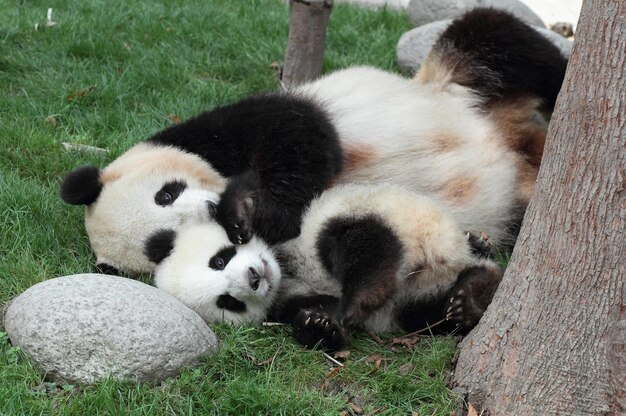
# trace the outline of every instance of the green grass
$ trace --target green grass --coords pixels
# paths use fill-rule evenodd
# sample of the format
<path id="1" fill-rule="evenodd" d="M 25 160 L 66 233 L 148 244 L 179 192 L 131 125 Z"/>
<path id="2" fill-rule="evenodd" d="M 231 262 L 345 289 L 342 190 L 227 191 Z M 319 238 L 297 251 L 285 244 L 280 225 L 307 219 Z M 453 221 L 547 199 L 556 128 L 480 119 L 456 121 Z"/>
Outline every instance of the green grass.
<path id="1" fill-rule="evenodd" d="M 288 8 L 278 1 L 189 0 L 127 1 L 66 0 L 50 1 L 0 0 L 0 127 L 0 304 L 19 294 L 33 284 L 52 277 L 90 271 L 94 262 L 84 230 L 82 209 L 63 204 L 58 197 L 58 182 L 67 171 L 84 164 L 105 165 L 134 143 L 171 124 L 173 115 L 183 119 L 206 109 L 258 91 L 274 90 L 279 86 L 271 63 L 283 60 L 288 30 Z M 448 338 L 422 338 L 417 348 L 377 344 L 366 336 L 355 338 L 344 368 L 329 377 L 331 366 L 320 352 L 308 351 L 293 342 L 286 328 L 215 326 L 216 335 L 225 343 L 219 354 L 156 387 L 110 380 L 91 387 L 58 385 L 45 381 L 20 351 L 10 346 L 5 334 L 0 334 L 0 415 L 47 414 L 233 414 L 352 414 L 350 403 L 376 414 L 449 414 L 454 407 L 454 399 L 444 386 L 445 373 L 454 353 L 454 341 Z M 385 10 L 375 12 L 339 5 L 332 11 L 324 67 L 326 71 L 360 63 L 395 70 L 395 47 L 398 37 L 410 27 L 401 13 Z M 105 155 L 64 150 L 62 142 L 85 144 L 109 150 Z M 47 7 L 54 7 L 55 27 L 44 27 Z M 380 366 L 372 357 L 381 354 Z"/>

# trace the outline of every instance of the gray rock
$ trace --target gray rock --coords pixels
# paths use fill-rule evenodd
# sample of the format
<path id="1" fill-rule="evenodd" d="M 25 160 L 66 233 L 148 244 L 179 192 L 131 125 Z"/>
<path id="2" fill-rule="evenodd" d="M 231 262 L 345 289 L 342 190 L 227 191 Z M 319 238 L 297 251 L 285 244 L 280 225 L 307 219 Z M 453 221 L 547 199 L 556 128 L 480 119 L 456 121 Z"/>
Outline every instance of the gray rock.
<path id="1" fill-rule="evenodd" d="M 448 26 L 452 20 L 444 20 L 427 24 L 416 28 L 404 33 L 399 39 L 396 50 L 397 62 L 403 72 L 412 75 L 417 71 L 425 59 L 439 36 Z"/>
<path id="2" fill-rule="evenodd" d="M 168 377 L 177 375 L 182 368 L 196 364 L 200 358 L 217 350 L 218 342 L 214 334 L 198 315 L 169 294 L 137 281 L 114 276 L 91 274 L 80 274 L 52 279 L 35 285 L 13 300 L 5 311 L 4 326 L 13 345 L 20 347 L 45 374 L 55 380 L 74 383 L 91 383 L 110 375 L 115 378 L 157 383 Z"/>
<path id="3" fill-rule="evenodd" d="M 399 40 L 396 51 L 398 63 L 403 72 L 412 75 L 417 71 L 430 51 L 433 45 L 439 36 L 451 22 L 451 20 L 444 20 L 430 23 L 411 30 L 403 34 Z M 572 42 L 567 39 L 548 29 L 539 27 L 534 28 L 554 43 L 559 49 L 564 56 L 569 57 L 571 52 Z"/>
<path id="4" fill-rule="evenodd" d="M 465 12 L 476 7 L 491 7 L 511 12 L 511 13 L 532 26 L 545 27 L 544 21 L 529 8 L 524 4 L 518 0 L 411 0 L 407 8 L 407 13 L 410 21 L 417 27 L 429 23 L 442 20 L 453 19 L 461 15 Z"/>

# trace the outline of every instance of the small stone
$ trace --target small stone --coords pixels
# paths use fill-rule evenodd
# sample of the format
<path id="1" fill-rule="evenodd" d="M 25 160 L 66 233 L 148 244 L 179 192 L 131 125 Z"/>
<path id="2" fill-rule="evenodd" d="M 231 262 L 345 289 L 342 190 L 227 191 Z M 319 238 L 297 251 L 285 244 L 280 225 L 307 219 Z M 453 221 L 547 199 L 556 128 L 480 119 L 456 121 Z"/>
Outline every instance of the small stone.
<path id="1" fill-rule="evenodd" d="M 452 20 L 444 20 L 427 24 L 416 28 L 404 33 L 399 40 L 396 51 L 398 64 L 403 72 L 412 75 L 417 71 L 429 53 L 432 47 L 440 35 L 448 26 Z M 569 57 L 573 43 L 552 31 L 541 27 L 535 27 L 533 28 L 553 42 L 565 57 Z"/>
<path id="2" fill-rule="evenodd" d="M 126 379 L 157 383 L 166 378 L 178 375 L 182 368 L 194 365 L 204 356 L 216 352 L 218 345 L 215 335 L 197 314 L 170 295 L 153 287 L 137 281 L 115 276 L 92 274 L 81 274 L 51 279 L 35 285 L 13 300 L 5 309 L 4 326 L 12 344 L 21 348 L 48 378 L 63 383 L 92 383 L 109 376 L 119 379 Z"/>
<path id="3" fill-rule="evenodd" d="M 433 22 L 442 20 L 453 19 L 460 16 L 465 12 L 477 7 L 491 7 L 510 12 L 531 26 L 545 27 L 544 21 L 523 3 L 518 0 L 411 0 L 407 8 L 407 12 L 409 19 L 416 27 Z"/>
<path id="4" fill-rule="evenodd" d="M 573 26 L 571 23 L 563 22 L 559 22 L 555 23 L 550 26 L 550 30 L 566 38 L 572 37 L 574 35 Z"/>

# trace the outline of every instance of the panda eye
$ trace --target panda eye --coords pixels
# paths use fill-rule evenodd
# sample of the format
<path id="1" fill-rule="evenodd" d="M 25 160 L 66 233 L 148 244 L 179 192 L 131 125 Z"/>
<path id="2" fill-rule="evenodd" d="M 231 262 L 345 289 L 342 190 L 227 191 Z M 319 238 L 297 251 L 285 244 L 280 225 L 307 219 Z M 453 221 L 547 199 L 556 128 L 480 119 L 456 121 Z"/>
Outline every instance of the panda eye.
<path id="1" fill-rule="evenodd" d="M 221 249 L 209 260 L 209 267 L 214 270 L 223 270 L 230 261 L 236 254 L 236 250 L 234 246 L 229 246 Z"/>
<path id="2" fill-rule="evenodd" d="M 221 258 L 216 258 L 215 261 L 215 265 L 219 270 L 223 270 L 225 266 L 225 263 L 223 259 Z"/>
<path id="3" fill-rule="evenodd" d="M 186 188 L 186 183 L 182 181 L 173 181 L 165 184 L 155 195 L 154 199 L 156 204 L 160 206 L 167 206 L 172 204 Z"/>

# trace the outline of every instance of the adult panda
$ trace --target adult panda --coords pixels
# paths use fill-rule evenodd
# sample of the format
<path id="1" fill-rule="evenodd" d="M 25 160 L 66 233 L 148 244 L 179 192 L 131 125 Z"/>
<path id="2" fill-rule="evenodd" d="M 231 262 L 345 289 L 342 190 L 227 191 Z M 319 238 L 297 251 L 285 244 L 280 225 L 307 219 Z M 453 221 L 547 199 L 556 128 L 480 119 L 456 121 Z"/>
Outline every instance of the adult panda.
<path id="1" fill-rule="evenodd" d="M 130 149 L 103 170 L 86 166 L 69 173 L 61 185 L 61 196 L 67 203 L 86 205 L 85 225 L 99 265 L 104 271 L 149 272 L 154 266 L 143 253 L 143 243 L 157 228 L 176 228 L 183 224 L 216 218 L 225 228 L 231 242 L 240 243 L 250 240 L 253 231 L 272 245 L 297 236 L 302 212 L 310 201 L 325 188 L 343 183 L 395 183 L 424 194 L 445 205 L 463 230 L 488 233 L 495 244 L 510 244 L 515 240 L 514 230 L 531 196 L 543 147 L 546 123 L 537 114 L 552 109 L 563 78 L 567 61 L 552 43 L 510 14 L 492 9 L 475 9 L 453 22 L 441 36 L 414 80 L 372 68 L 360 67 L 339 71 L 289 91 L 252 97 L 213 110 L 161 132 Z"/>
<path id="2" fill-rule="evenodd" d="M 397 185 L 336 185 L 314 200 L 304 214 L 301 236 L 271 248 L 255 236 L 244 245 L 231 244 L 224 229 L 216 223 L 158 231 L 146 242 L 146 255 L 157 264 L 154 276 L 156 286 L 174 295 L 210 323 L 220 321 L 239 323 L 259 322 L 269 317 L 292 325 L 295 338 L 309 348 L 319 344 L 333 351 L 344 346 L 350 331 L 358 329 L 380 332 L 403 330 L 409 332 L 431 326 L 434 332 L 468 331 L 477 323 L 490 301 L 502 276 L 502 269 L 491 259 L 485 241 L 463 232 L 454 219 L 444 208 L 426 196 L 411 192 Z"/>

